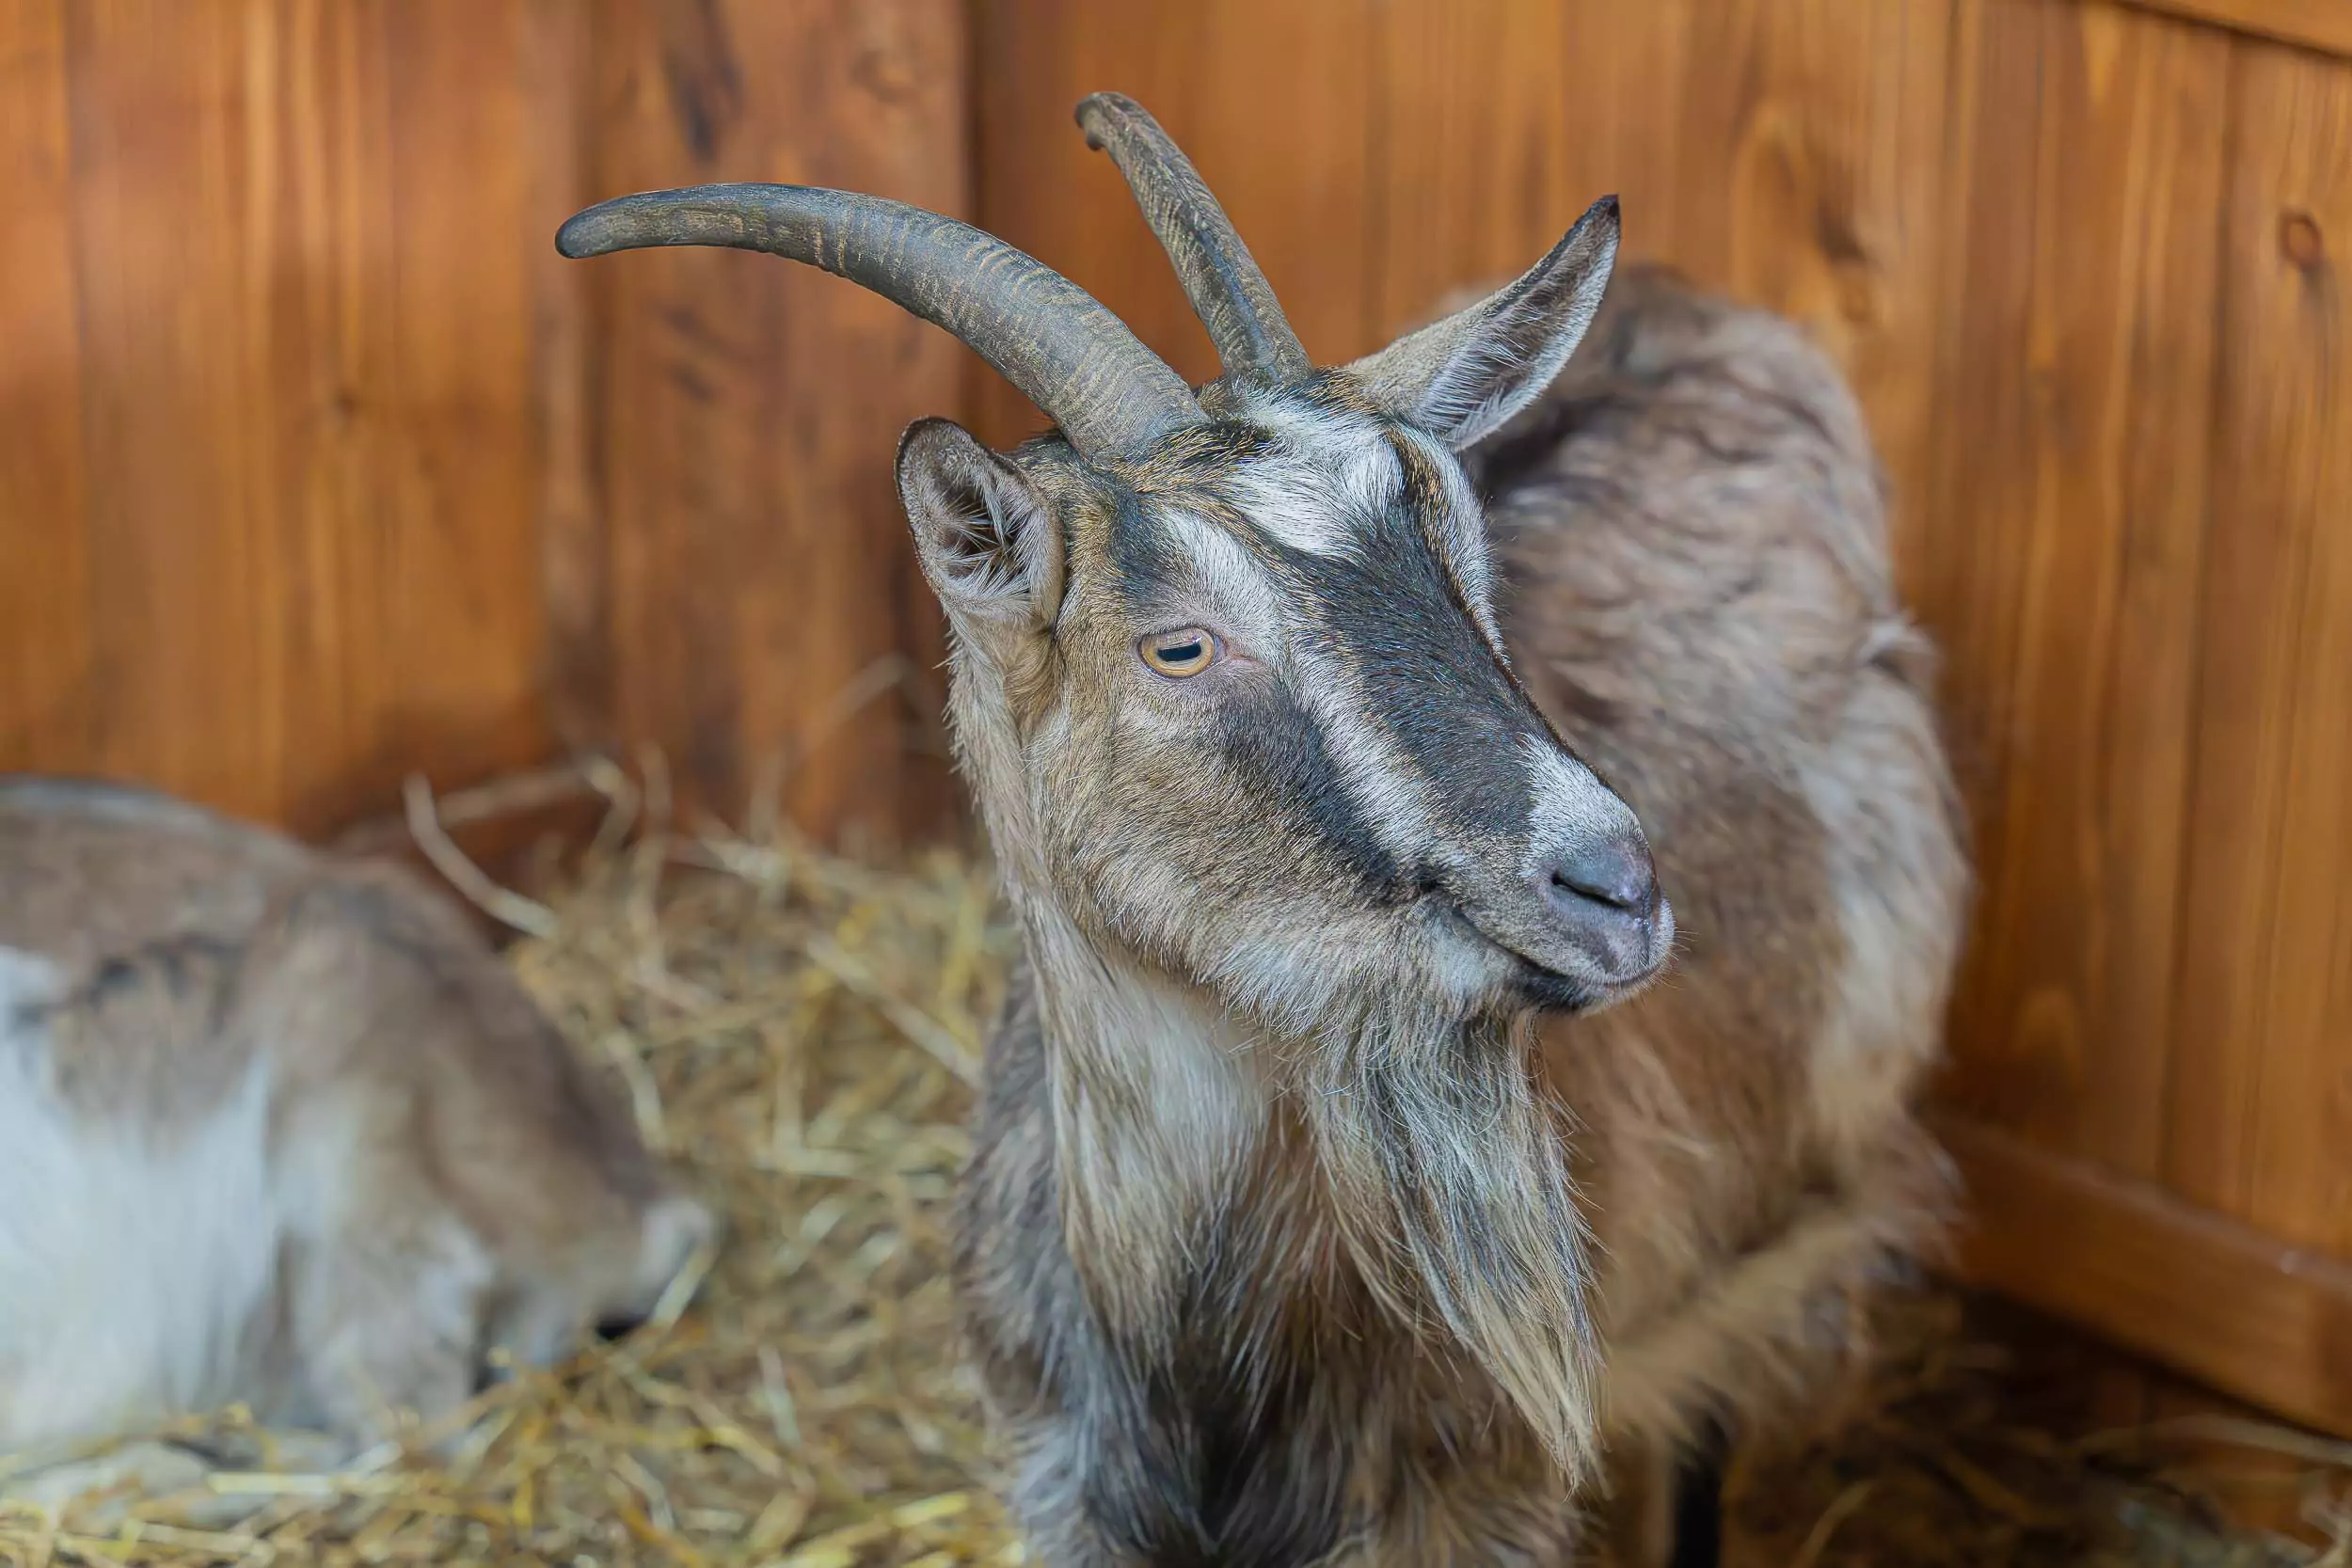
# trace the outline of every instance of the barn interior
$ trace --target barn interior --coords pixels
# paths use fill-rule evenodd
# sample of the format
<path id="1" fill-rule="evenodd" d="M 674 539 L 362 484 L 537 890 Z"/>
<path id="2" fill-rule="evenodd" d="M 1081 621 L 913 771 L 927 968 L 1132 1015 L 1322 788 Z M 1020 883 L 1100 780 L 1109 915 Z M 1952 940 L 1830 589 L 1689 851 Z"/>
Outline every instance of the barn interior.
<path id="1" fill-rule="evenodd" d="M 1801 323 L 1852 382 L 1883 464 L 1901 591 L 1940 650 L 1939 703 L 1970 819 L 1978 891 L 1932 1104 L 1969 1197 L 1950 1255 L 1887 1295 L 1864 1385 L 1733 1469 L 1724 1561 L 1738 1566 L 2352 1563 L 2352 337 L 2333 255 L 2352 232 L 2352 9 L 2337 0 L 1199 0 L 1097 8 L 1057 0 L 231 0 L 198 5 L 8 0 L 0 35 L 0 769 L 133 780 L 332 846 L 406 856 L 462 896 L 569 1037 L 626 1087 L 645 1136 L 723 1202 L 730 1243 L 639 1334 L 483 1394 L 453 1452 L 398 1444 L 328 1477 L 298 1473 L 235 1411 L 168 1434 L 209 1459 L 188 1496 L 0 1504 L 0 1562 L 551 1562 L 840 1567 L 1020 1562 L 942 1272 L 972 1083 L 1014 945 L 941 729 L 943 633 L 891 488 L 890 451 L 907 422 L 942 412 L 1009 446 L 1044 419 L 953 339 L 834 278 L 719 250 L 566 263 L 549 239 L 571 212 L 613 193 L 723 179 L 831 183 L 959 214 L 1065 272 L 1196 382 L 1216 361 L 1116 172 L 1070 124 L 1078 99 L 1112 87 L 1151 105 L 1217 191 L 1320 364 L 1387 342 L 1449 290 L 1514 274 L 1601 193 L 1622 198 L 1628 251 Z"/>

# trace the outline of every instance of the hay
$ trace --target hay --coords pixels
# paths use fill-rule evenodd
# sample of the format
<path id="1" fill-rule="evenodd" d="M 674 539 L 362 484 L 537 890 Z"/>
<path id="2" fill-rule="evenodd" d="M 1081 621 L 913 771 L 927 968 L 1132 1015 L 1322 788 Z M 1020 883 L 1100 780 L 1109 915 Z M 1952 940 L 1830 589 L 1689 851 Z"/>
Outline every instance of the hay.
<path id="1" fill-rule="evenodd" d="M 2140 1371 L 2103 1346 L 1998 1303 L 1931 1287 L 1884 1300 L 1876 1314 L 1883 1358 L 1871 1381 L 1851 1403 L 1826 1416 L 1814 1438 L 1736 1468 L 1730 1480 L 1732 1568 L 1902 1564 L 1910 1568 L 2276 1568 L 2352 1563 L 2352 1446 L 2244 1416 L 2103 1425 L 2094 1405 L 2100 1376 Z M 2250 1513 L 2298 1521 L 2294 1537 L 2232 1525 Z"/>
<path id="2" fill-rule="evenodd" d="M 214 1466 L 193 1492 L 91 1512 L 0 1503 L 0 1562 L 32 1565 L 551 1563 L 700 1568 L 944 1568 L 1019 1562 L 1022 1553 L 999 1504 L 972 1384 L 958 1365 L 945 1264 L 947 1219 L 978 1048 L 1012 948 L 984 864 L 944 850 L 892 869 L 823 855 L 784 832 L 623 842 L 639 797 L 607 769 L 598 787 L 621 806 L 582 863 L 529 899 L 483 885 L 477 901 L 531 932 L 511 952 L 516 970 L 575 1039 L 626 1083 L 644 1134 L 725 1208 L 730 1230 L 691 1307 L 676 1299 L 630 1339 L 493 1388 L 451 1425 L 325 1476 L 278 1468 L 270 1443 L 231 1416 L 189 1433 Z M 2091 1433 L 2038 1405 L 2008 1345 L 2022 1331 L 1931 1290 L 1887 1306 L 1885 1370 L 1820 1439 L 1735 1471 L 1729 1560 L 1734 1568 L 2176 1563 L 2191 1568 L 2352 1563 L 2344 1507 L 2352 1449 L 2257 1423 L 2173 1434 L 2288 1452 L 2328 1548 L 2222 1531 L 2193 1481 L 2169 1468 L 2163 1433 Z M 427 826 L 437 862 L 455 850 Z"/>
<path id="3" fill-rule="evenodd" d="M 675 1299 L 629 1339 L 496 1386 L 449 1425 L 332 1475 L 212 1470 L 198 1490 L 144 1502 L 106 1528 L 0 1503 L 0 1561 L 48 1564 L 544 1562 L 805 1568 L 1009 1563 L 1021 1555 L 992 1488 L 974 1389 L 959 1369 L 945 1265 L 948 1204 L 966 1147 L 961 1123 L 1009 948 L 985 866 L 942 851 L 889 872 L 819 855 L 787 835 L 760 845 L 716 834 L 601 851 L 541 902 L 501 893 L 482 902 L 536 931 L 510 952 L 516 970 L 574 1038 L 626 1084 L 645 1137 L 724 1209 L 729 1232 L 691 1308 Z M 180 1433 L 217 1457 L 262 1459 L 257 1436 L 233 1417 Z M 218 1523 L 238 1498 L 264 1506 L 243 1523 Z M 430 1458 L 431 1441 L 455 1435 L 453 1453 Z"/>

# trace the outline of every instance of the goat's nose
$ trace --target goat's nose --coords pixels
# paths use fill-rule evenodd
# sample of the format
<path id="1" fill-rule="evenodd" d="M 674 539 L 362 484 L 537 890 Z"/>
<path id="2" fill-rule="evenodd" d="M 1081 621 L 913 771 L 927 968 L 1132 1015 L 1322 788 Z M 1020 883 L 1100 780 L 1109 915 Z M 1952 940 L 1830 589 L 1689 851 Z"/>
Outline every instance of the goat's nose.
<path id="1" fill-rule="evenodd" d="M 1552 859 L 1542 889 L 1547 901 L 1562 915 L 1589 918 L 1598 909 L 1642 920 L 1653 913 L 1659 896 L 1653 865 L 1646 845 L 1638 837 L 1609 835 L 1583 839 Z"/>

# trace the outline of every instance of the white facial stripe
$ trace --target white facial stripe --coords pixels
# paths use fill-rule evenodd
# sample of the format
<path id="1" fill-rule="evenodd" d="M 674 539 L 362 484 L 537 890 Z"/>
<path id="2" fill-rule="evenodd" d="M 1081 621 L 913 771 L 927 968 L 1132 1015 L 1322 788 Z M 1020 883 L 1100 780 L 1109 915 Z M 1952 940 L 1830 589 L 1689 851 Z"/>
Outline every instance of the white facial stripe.
<path id="1" fill-rule="evenodd" d="M 1566 847 L 1640 834 L 1640 828 L 1632 811 L 1588 769 L 1541 736 L 1528 734 L 1521 741 L 1530 795 L 1530 807 L 1526 874 L 1538 877 L 1546 861 Z"/>
<path id="2" fill-rule="evenodd" d="M 1383 849 L 1401 863 L 1410 864 L 1423 858 L 1428 847 L 1440 839 L 1422 779 L 1398 747 L 1368 717 L 1370 701 L 1353 673 L 1343 665 L 1307 652 L 1298 657 L 1297 694 L 1315 721 L 1326 748 L 1333 759 L 1351 801 L 1372 828 Z"/>
<path id="3" fill-rule="evenodd" d="M 1197 570 L 1205 594 L 1263 640 L 1275 638 L 1286 620 L 1281 594 L 1263 563 L 1221 526 L 1195 515 L 1170 508 L 1160 512 L 1159 518 Z"/>
<path id="4" fill-rule="evenodd" d="M 1354 554 L 1360 546 L 1359 509 L 1351 504 L 1350 473 L 1289 456 L 1257 459 L 1230 478 L 1222 487 L 1235 506 L 1270 538 L 1285 547 L 1314 555 L 1343 556 Z"/>
<path id="5" fill-rule="evenodd" d="M 1380 425 L 1363 416 L 1310 407 L 1292 399 L 1270 397 L 1252 401 L 1246 415 L 1278 439 L 1280 451 L 1248 461 L 1226 484 L 1230 497 L 1268 536 L 1289 548 L 1327 556 L 1349 555 L 1360 546 L 1359 518 L 1391 503 L 1402 481 L 1401 470 Z"/>
<path id="6" fill-rule="evenodd" d="M 1493 573 L 1484 511 L 1461 467 L 1443 444 L 1421 432 L 1408 430 L 1404 435 L 1440 480 L 1450 549 L 1448 554 L 1481 626 L 1499 652 L 1503 645 L 1493 610 Z"/>

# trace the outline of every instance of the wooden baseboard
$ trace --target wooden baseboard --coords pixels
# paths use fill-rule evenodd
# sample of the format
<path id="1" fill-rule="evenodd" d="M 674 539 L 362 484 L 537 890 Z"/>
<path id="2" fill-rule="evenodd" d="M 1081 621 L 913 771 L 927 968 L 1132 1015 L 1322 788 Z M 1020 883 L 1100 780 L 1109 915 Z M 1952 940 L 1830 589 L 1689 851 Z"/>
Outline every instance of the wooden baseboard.
<path id="1" fill-rule="evenodd" d="M 2239 1222 L 2200 1210 L 2163 1191 L 2041 1149 L 2014 1136 L 1964 1121 L 1943 1119 L 1935 1128 L 1964 1173 L 1970 1217 L 1960 1239 L 1958 1268 L 1963 1278 L 2088 1328 L 2107 1339 L 2281 1418 L 2352 1437 L 2352 1262 L 2281 1243 Z"/>
<path id="2" fill-rule="evenodd" d="M 2233 30 L 2256 35 L 2340 55 L 2352 55 L 2352 0 L 2124 0 L 2129 5 Z"/>

